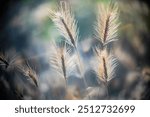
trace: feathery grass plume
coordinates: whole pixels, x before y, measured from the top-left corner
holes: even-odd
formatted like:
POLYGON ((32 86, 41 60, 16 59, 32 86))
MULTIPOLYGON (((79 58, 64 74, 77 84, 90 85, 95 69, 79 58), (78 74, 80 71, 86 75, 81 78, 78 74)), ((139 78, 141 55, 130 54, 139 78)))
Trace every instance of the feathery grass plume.
POLYGON ((117 39, 118 33, 117 35, 118 29, 118 28, 120 24, 118 21, 119 17, 119 13, 117 3, 111 2, 108 4, 104 3, 100 3, 98 6, 98 10, 99 12, 96 25, 95 27, 96 33, 96 39, 98 39, 102 45, 102 47, 103 47, 109 43, 113 41, 116 41, 117 39))
POLYGON ((78 62, 81 76, 83 79, 85 86, 86 88, 87 86, 87 84, 83 74, 83 66, 81 62, 79 52, 77 46, 78 37, 78 33, 77 24, 74 18, 74 16, 71 11, 69 4, 68 4, 65 2, 60 2, 60 7, 58 11, 51 11, 50 13, 50 17, 53 21, 62 35, 66 40, 66 42, 72 46, 73 46, 77 54, 78 62))
POLYGON ((20 56, 13 50, 14 51, 10 52, 9 51, 6 53, 4 53, 0 52, 0 66, 4 71, 8 71, 15 70, 13 71, 18 70, 19 70, 20 65, 22 62, 22 60, 20 56))
POLYGON ((69 4, 63 1, 59 3, 61 4, 60 5, 57 11, 50 10, 50 17, 55 24, 58 29, 63 37, 65 37, 66 41, 67 42, 71 45, 76 48, 78 39, 78 34, 77 23, 72 12, 71 13, 71 9, 69 5, 69 4))
POLYGON ((97 73, 98 78, 102 81, 104 82, 108 82, 115 77, 115 69, 117 66, 117 60, 114 56, 113 58, 113 55, 109 55, 106 49, 105 49, 101 51, 100 52, 99 48, 96 48, 96 56, 99 62, 97 73))
POLYGON ((103 82, 106 87, 107 93, 108 98, 109 98, 108 83, 109 81, 115 77, 115 69, 117 66, 117 60, 114 56, 113 58, 113 55, 109 54, 108 53, 106 49, 102 50, 101 50, 98 48, 95 49, 96 56, 98 60, 99 63, 97 69, 96 68, 97 77, 103 82))
POLYGON ((23 75, 31 79, 34 83, 37 88, 38 86, 38 76, 36 72, 34 72, 36 71, 32 69, 27 60, 26 63, 25 61, 26 65, 22 67, 20 67, 20 71, 24 74, 23 75))
POLYGON ((54 43, 53 41, 53 46, 55 51, 52 52, 54 53, 52 53, 50 58, 50 62, 52 66, 52 68, 53 68, 58 72, 60 76, 64 78, 66 83, 66 88, 67 86, 67 80, 69 75, 74 72, 74 68, 76 67, 76 63, 74 63, 74 62, 76 58, 76 56, 72 55, 71 57, 70 55, 72 50, 71 49, 66 47, 66 42, 65 44, 61 43, 57 46, 55 41, 54 43))
POLYGON ((77 46, 78 38, 78 34, 77 23, 75 19, 74 20, 74 16, 71 11, 69 4, 68 4, 65 2, 60 2, 60 7, 58 11, 50 11, 50 17, 53 21, 62 35, 66 40, 66 42, 72 46, 73 46, 77 54, 78 62, 79 69, 81 76, 83 79, 85 86, 86 88, 87 86, 87 84, 83 74, 83 67, 80 57, 79 52, 77 46))

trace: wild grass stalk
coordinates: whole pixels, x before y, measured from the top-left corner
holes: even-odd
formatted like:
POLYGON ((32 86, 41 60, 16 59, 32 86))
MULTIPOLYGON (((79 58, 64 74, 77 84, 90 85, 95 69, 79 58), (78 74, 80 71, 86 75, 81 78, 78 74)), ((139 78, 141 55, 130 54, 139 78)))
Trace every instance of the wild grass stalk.
MULTIPOLYGON (((71 73, 75 71, 76 66, 77 66, 75 61, 78 61, 78 66, 81 77, 83 80, 86 89, 88 86, 86 80, 84 76, 84 68, 83 64, 81 60, 80 52, 78 47, 79 33, 77 26, 77 21, 76 21, 72 12, 70 6, 67 2, 60 2, 60 6, 59 6, 58 10, 51 10, 50 13, 50 17, 65 40, 63 42, 57 43, 55 41, 52 43, 54 52, 53 50, 50 57, 50 61, 52 68, 61 76, 59 77, 64 78, 66 91, 67 91, 68 85, 68 79, 71 73), (72 55, 72 47, 75 52, 76 53, 72 55)), ((116 3, 111 2, 108 4, 100 3, 98 6, 98 13, 97 22, 95 26, 96 34, 96 39, 98 39, 100 43, 100 46, 95 48, 95 55, 98 61, 97 68, 95 69, 97 76, 100 81, 102 81, 105 86, 107 97, 107 99, 110 99, 109 87, 109 83, 115 76, 115 70, 117 66, 117 62, 116 58, 112 55, 111 51, 109 52, 108 53, 108 48, 109 44, 118 39, 118 28, 120 24, 118 21, 119 19, 119 12, 118 7, 116 3)), ((27 61, 24 65, 24 62, 27 60, 22 59, 16 55, 12 57, 8 57, 0 52, 0 68, 4 69, 4 71, 8 72, 12 70, 16 71, 17 70, 18 70, 25 76, 31 79, 38 88, 38 76, 35 71, 29 64, 27 61)), ((89 95, 88 96, 90 99, 89 95)))
POLYGON ((109 93, 108 86, 109 81, 115 77, 115 69, 117 66, 117 61, 115 57, 112 56, 114 55, 108 54, 108 53, 106 49, 105 50, 101 50, 98 48, 96 48, 96 56, 99 64, 98 65, 97 69, 98 69, 96 73, 97 73, 98 78, 103 82, 106 88, 107 97, 109 97, 109 93))
POLYGON ((58 11, 52 11, 51 9, 50 13, 50 17, 55 24, 58 29, 63 37, 65 38, 65 41, 73 47, 77 55, 78 62, 79 68, 79 69, 81 76, 83 79, 85 86, 86 88, 87 86, 87 84, 84 76, 83 65, 81 61, 79 51, 77 46, 78 42, 78 34, 77 23, 72 12, 71 11, 69 4, 65 2, 61 2, 59 7, 58 11))
POLYGON ((30 65, 28 61, 26 61, 24 66, 20 67, 20 70, 23 74, 25 76, 28 78, 30 78, 34 83, 37 88, 38 86, 38 76, 36 72, 30 65))
POLYGON ((102 49, 108 44, 114 41, 118 40, 118 28, 120 24, 118 21, 119 21, 119 12, 118 8, 117 3, 111 2, 109 4, 101 3, 98 5, 98 13, 97 22, 95 26, 96 34, 96 40, 97 38, 100 42, 102 46, 102 49))
POLYGON ((109 99, 109 85, 108 85, 110 80, 114 78, 115 73, 115 69, 117 65, 117 61, 112 54, 108 52, 107 47, 108 44, 113 42, 117 40, 118 32, 118 26, 120 25, 118 22, 119 15, 118 12, 118 7, 116 3, 111 2, 108 4, 101 3, 98 5, 99 11, 98 17, 97 19, 97 23, 95 27, 96 31, 96 40, 97 38, 100 42, 100 47, 95 49, 96 56, 99 62, 97 73, 98 78, 104 83, 106 90, 107 95, 107 99, 109 99))
POLYGON ((21 57, 17 54, 16 53, 15 51, 11 51, 13 52, 4 53, 0 52, 0 67, 5 69, 2 69, 6 72, 13 71, 11 70, 15 71, 18 71, 20 65, 22 61, 21 57))
POLYGON ((54 41, 53 44, 54 49, 53 53, 51 55, 50 59, 51 65, 60 76, 64 78, 65 82, 65 86, 67 90, 68 83, 68 79, 69 75, 73 72, 75 67, 76 67, 76 63, 74 63, 74 62, 76 58, 73 54, 73 56, 70 55, 72 50, 69 48, 67 48, 66 43, 59 43, 57 47, 57 45, 54 41))
POLYGON ((17 71, 22 73, 24 75, 32 79, 36 86, 38 86, 38 82, 37 80, 38 78, 36 72, 32 69, 28 63, 26 64, 27 66, 26 68, 24 64, 23 64, 25 60, 15 52, 13 51, 14 52, 9 53, 11 52, 5 53, 0 53, 0 67, 3 68, 4 71, 9 73, 10 72, 17 72, 17 71), (13 54, 12 56, 10 55, 13 54))

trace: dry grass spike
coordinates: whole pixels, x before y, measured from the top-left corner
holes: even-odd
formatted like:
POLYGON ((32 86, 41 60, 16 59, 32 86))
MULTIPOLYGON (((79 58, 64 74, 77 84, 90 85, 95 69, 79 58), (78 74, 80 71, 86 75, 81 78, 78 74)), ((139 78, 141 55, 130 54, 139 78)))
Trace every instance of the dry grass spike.
POLYGON ((11 70, 16 71, 18 71, 20 66, 23 61, 19 55, 18 55, 14 50, 10 52, 9 50, 7 53, 4 53, 0 52, 0 67, 4 69, 6 71, 13 71, 11 70))
POLYGON ((70 55, 72 50, 71 49, 66 47, 66 43, 62 43, 62 42, 58 44, 58 47, 56 43, 57 42, 53 42, 53 44, 54 50, 52 54, 51 53, 50 61, 52 68, 56 69, 54 70, 58 72, 60 76, 64 78, 66 82, 66 87, 67 85, 67 80, 69 75, 75 71, 76 63, 74 61, 76 60, 76 56, 72 55, 72 56, 70 55))
POLYGON ((101 42, 102 46, 104 46, 113 41, 116 41, 117 39, 118 33, 117 35, 118 31, 118 28, 120 24, 118 20, 119 18, 119 12, 117 3, 110 2, 109 4, 100 3, 98 6, 99 13, 98 15, 97 22, 95 26, 96 34, 96 39, 97 39, 101 42))
POLYGON ((98 48, 96 48, 96 56, 98 60, 99 64, 96 72, 99 79, 104 82, 108 82, 115 77, 115 70, 118 64, 117 65, 117 60, 114 56, 113 58, 113 55, 109 55, 106 49, 102 50, 102 51, 98 48))
POLYGON ((72 12, 71 11, 70 5, 67 3, 63 1, 59 3, 61 4, 60 5, 58 10, 56 11, 50 10, 50 17, 60 32, 63 37, 65 37, 66 41, 67 42, 74 47, 78 46, 77 45, 78 35, 77 23, 72 12))
POLYGON ((31 79, 34 83, 37 88, 38 86, 38 76, 36 72, 32 69, 27 60, 26 62, 26 66, 22 67, 20 67, 20 71, 22 71, 23 75, 31 79))
POLYGON ((60 7, 58 11, 52 11, 51 9, 50 13, 50 17, 53 21, 57 27, 61 34, 66 40, 66 42, 72 46, 73 46, 75 50, 77 55, 78 61, 79 70, 81 75, 81 79, 82 77, 84 82, 86 88, 87 88, 87 84, 85 78, 84 79, 84 74, 83 65, 81 61, 80 56, 77 45, 78 39, 78 34, 77 23, 72 12, 71 13, 70 5, 66 2, 60 2, 60 7))

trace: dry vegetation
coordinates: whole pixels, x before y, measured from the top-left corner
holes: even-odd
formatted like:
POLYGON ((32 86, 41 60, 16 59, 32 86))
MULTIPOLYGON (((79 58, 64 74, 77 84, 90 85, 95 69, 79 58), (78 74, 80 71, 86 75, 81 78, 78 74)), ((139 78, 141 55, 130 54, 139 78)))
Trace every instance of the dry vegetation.
POLYGON ((85 61, 80 50, 82 48, 80 43, 79 32, 76 19, 72 11, 71 6, 68 2, 63 1, 58 5, 57 9, 50 9, 49 16, 54 25, 55 25, 61 36, 61 40, 52 39, 50 46, 50 55, 48 55, 49 63, 51 70, 49 73, 49 78, 54 77, 56 80, 50 82, 44 81, 48 84, 48 88, 44 87, 47 92, 45 92, 40 89, 43 85, 41 82, 42 78, 40 80, 40 74, 32 65, 32 61, 22 55, 18 55, 14 52, 0 52, 0 86, 6 88, 5 92, 11 92, 14 98, 17 99, 127 99, 140 99, 144 88, 142 90, 141 87, 146 82, 144 81, 150 79, 145 76, 149 76, 149 67, 146 68, 138 72, 134 70, 125 76, 125 73, 121 73, 124 75, 119 75, 123 78, 118 78, 118 73, 128 71, 121 68, 119 63, 121 63, 122 59, 126 59, 125 61, 125 65, 129 64, 131 66, 130 69, 135 67, 132 57, 121 52, 121 46, 115 46, 115 43, 119 40, 118 36, 118 32, 120 28, 119 13, 119 8, 117 2, 112 2, 106 3, 100 2, 97 6, 98 10, 96 22, 94 26, 95 31, 94 36, 89 45, 92 51, 92 55, 91 60, 87 63, 90 67, 86 70, 85 61), (79 80, 78 85, 74 82, 70 86, 70 80, 73 76, 79 80), (91 86, 87 78, 88 77, 96 80, 95 86, 91 86), (17 77, 16 81, 11 81, 13 77, 17 77), (118 72, 117 68, 120 68, 124 70, 118 72), (116 95, 112 95, 115 91, 119 91, 116 95), (141 77, 146 79, 141 81, 141 77), (19 80, 23 77, 22 81, 19 80), (120 57, 118 60, 118 55, 120 57), (96 42, 96 44, 92 43, 96 42), (50 94, 50 98, 48 97, 50 94), (117 55, 117 57, 114 56, 117 55))
MULTIPOLYGON (((99 12, 96 25, 95 26, 96 31, 95 38, 99 40, 100 41, 100 45, 99 43, 98 47, 92 47, 95 48, 95 55, 97 59, 98 63, 97 69, 95 71, 100 81, 101 80, 106 85, 107 95, 109 98, 108 86, 108 82, 113 78, 114 78, 115 73, 115 69, 117 65, 116 63, 116 59, 107 51, 107 45, 112 42, 117 40, 118 26, 119 26, 118 19, 119 15, 118 11, 118 7, 116 3, 109 3, 109 5, 103 4, 98 5, 99 11, 99 12)), ((65 41, 63 42, 69 44, 68 48, 71 49, 73 48, 75 51, 74 55, 75 54, 77 56, 78 60, 78 67, 80 70, 81 78, 83 79, 85 87, 88 88, 88 86, 85 78, 84 77, 84 72, 83 68, 84 68, 80 58, 80 54, 78 50, 78 31, 76 22, 72 13, 69 5, 65 2, 61 2, 59 7, 58 11, 50 11, 50 17, 55 24, 58 30, 64 38, 66 40, 62 40, 65 41)), ((58 61, 60 60, 61 65, 57 65, 57 64, 53 62, 57 67, 62 68, 64 78, 67 79, 66 76, 66 67, 65 60, 63 52, 57 52, 62 54, 61 55, 57 60, 57 58, 52 60, 54 61, 58 61)), ((64 51, 63 47, 62 50, 60 51, 64 51)), ((60 55, 56 55, 56 57, 58 56, 60 55)), ((57 68, 56 71, 58 71, 57 68)), ((89 95, 88 98, 90 98, 89 95)))

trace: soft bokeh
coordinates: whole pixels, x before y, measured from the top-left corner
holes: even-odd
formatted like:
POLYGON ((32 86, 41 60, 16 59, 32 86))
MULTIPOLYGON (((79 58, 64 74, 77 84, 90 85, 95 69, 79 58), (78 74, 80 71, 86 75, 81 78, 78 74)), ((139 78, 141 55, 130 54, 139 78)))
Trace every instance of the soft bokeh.
MULTIPOLYGON (((1 14, 0 22, 1 20, 0 29, 0 50, 6 54, 10 59, 15 55, 20 57, 21 60, 28 60, 30 65, 36 72, 38 76, 38 87, 35 86, 33 81, 25 77, 16 71, 14 72, 9 72, 4 75, 1 70, 0 75, 0 99, 106 99, 106 95, 105 88, 102 83, 99 84, 97 80, 96 75, 93 71, 93 68, 96 64, 96 60, 93 49, 97 44, 98 42, 94 37, 95 32, 94 27, 96 21, 97 11, 97 4, 103 2, 109 2, 109 0, 63 0, 70 3, 74 14, 77 21, 77 25, 79 29, 79 49, 82 62, 84 66, 84 75, 87 81, 88 87, 85 87, 82 79, 81 79, 77 69, 74 73, 69 76, 68 81, 68 88, 65 92, 65 81, 58 75, 56 71, 52 69, 50 62, 50 56, 53 51, 52 44, 52 40, 58 40, 63 39, 59 32, 52 21, 49 17, 49 9, 55 9, 59 3, 59 0, 21 0, 17 1, 9 0, 7 2, 2 0, 0 15, 1 14)), ((109 91, 110 99, 150 99, 150 88, 148 87, 150 83, 150 60, 149 54, 150 34, 149 36, 150 28, 150 23, 149 19, 150 15, 150 5, 143 1, 133 0, 117 0, 119 6, 120 14, 119 19, 121 24, 119 27, 119 40, 111 45, 113 45, 112 51, 118 60, 118 66, 116 72, 116 77, 109 82, 109 91)))

